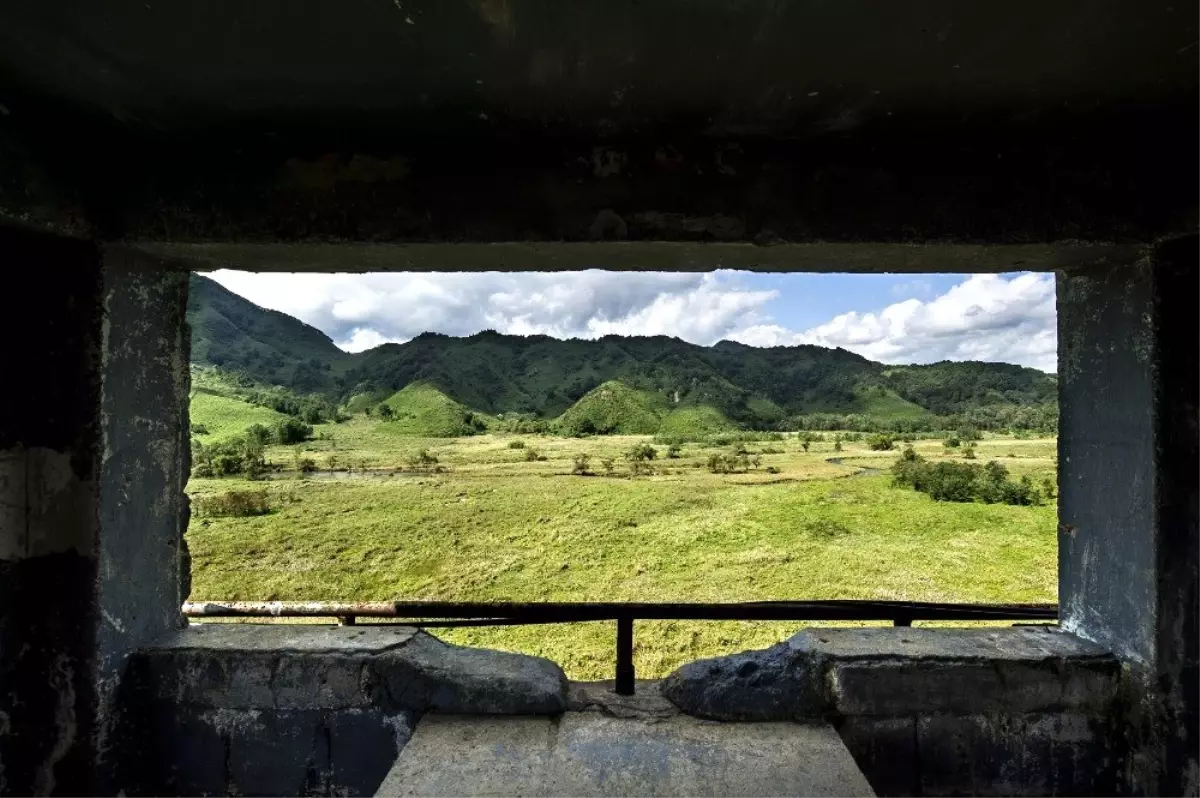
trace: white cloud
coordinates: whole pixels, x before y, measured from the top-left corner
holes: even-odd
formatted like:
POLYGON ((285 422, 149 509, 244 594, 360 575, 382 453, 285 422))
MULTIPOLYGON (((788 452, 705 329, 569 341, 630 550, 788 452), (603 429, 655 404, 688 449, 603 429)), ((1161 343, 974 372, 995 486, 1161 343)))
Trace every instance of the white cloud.
POLYGON ((288 313, 326 332, 346 351, 360 351, 382 342, 407 340, 427 330, 465 336, 489 328, 504 333, 593 338, 609 334, 636 335, 673 335, 699 344, 711 344, 741 328, 765 319, 760 309, 777 295, 775 291, 746 289, 735 274, 608 273, 596 270, 573 273, 279 274, 220 271, 210 275, 231 290, 260 305, 288 313))
POLYGON ((347 352, 355 353, 365 351, 387 343, 402 343, 410 339, 402 338, 387 338, 373 329, 355 328, 347 339, 334 342, 338 347, 347 352))
POLYGON ((907 299, 874 312, 848 312, 800 333, 772 323, 750 326, 736 333, 735 340, 758 346, 809 344, 847 349, 872 359, 888 363, 925 363, 943 360, 980 360, 1018 363, 1051 372, 1056 371, 1056 324, 1055 283, 1053 275, 1027 273, 1015 275, 974 275, 931 300, 907 299))
POLYGON ((902 284, 905 298, 878 310, 847 312, 809 329, 797 330, 770 316, 767 308, 780 292, 751 288, 739 273, 676 274, 668 273, 612 273, 594 270, 570 273, 279 274, 224 271, 210 275, 228 288, 258 304, 291 314, 327 333, 343 350, 360 351, 388 342, 402 342, 426 331, 465 336, 489 328, 503 333, 588 338, 606 335, 669 335, 707 346, 724 338, 758 346, 806 344, 845 348, 881 362, 904 363, 973 359, 1012 362, 1052 371, 1056 370, 1055 289, 1052 274, 973 275, 936 297, 929 282, 917 279, 902 284))

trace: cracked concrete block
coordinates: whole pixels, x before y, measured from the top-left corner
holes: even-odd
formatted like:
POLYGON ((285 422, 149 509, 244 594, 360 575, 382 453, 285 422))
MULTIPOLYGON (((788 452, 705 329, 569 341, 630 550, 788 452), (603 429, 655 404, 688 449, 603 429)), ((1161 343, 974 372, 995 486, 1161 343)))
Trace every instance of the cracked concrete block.
POLYGON ((374 699, 370 680, 363 675, 372 657, 402 646, 412 639, 416 630, 404 627, 348 629, 338 627, 250 624, 196 624, 172 634, 136 655, 140 666, 148 669, 157 698, 194 706, 237 709, 335 709, 370 706, 374 699))
POLYGON ((896 715, 946 712, 955 714, 1036 712, 1070 710, 1103 710, 1115 698, 1119 676, 1119 662, 1101 647, 1068 634, 1026 627, 998 629, 848 629, 808 631, 793 639, 794 644, 822 665, 832 706, 841 715, 896 715))
POLYGON ((820 685, 820 675, 812 658, 788 641, 766 649, 695 661, 681 666, 662 682, 662 694, 687 713, 699 717, 723 720, 754 721, 784 720, 821 716, 825 707, 820 685))
POLYGON ((375 663, 375 670, 382 679, 392 707, 450 713, 527 714, 555 714, 565 710, 567 702, 567 680, 561 668, 550 660, 532 656, 450 645, 421 633, 404 647, 375 663))

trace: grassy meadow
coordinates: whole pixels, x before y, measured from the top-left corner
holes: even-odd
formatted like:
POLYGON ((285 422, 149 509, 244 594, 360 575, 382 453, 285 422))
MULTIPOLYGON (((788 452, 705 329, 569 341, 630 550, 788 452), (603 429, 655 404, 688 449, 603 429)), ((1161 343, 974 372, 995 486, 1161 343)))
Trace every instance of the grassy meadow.
MULTIPOLYGON (((316 439, 294 446, 268 446, 267 461, 281 468, 264 480, 192 478, 187 492, 200 498, 233 490, 267 490, 272 513, 253 517, 193 517, 187 536, 192 557, 192 600, 555 600, 719 601, 859 598, 944 601, 1053 602, 1056 598, 1056 525, 1054 501, 1035 506, 944 503, 910 490, 893 488, 885 472, 899 451, 872 452, 861 442, 847 442, 835 453, 830 433, 805 451, 797 437, 744 444, 762 463, 746 473, 714 474, 705 466, 710 455, 731 447, 684 442, 676 459, 657 443, 652 475, 632 477, 621 455, 636 443, 653 443, 650 435, 566 437, 487 434, 454 438, 420 438, 404 433, 402 423, 357 416, 341 424, 316 426, 316 439), (415 469, 410 463, 422 449, 437 458, 436 468, 415 469), (589 454, 590 477, 571 473, 578 454, 589 454), (319 470, 303 475, 296 468, 307 457, 319 470), (614 459, 613 474, 605 476, 604 458, 614 459)), ((686 660, 767 645, 795 633, 795 623, 639 622, 635 655, 639 676, 660 676, 686 660)), ((611 623, 436 631, 449 641, 545 655, 560 663, 573 679, 611 678, 614 637, 611 623)), ((978 443, 976 462, 1001 461, 1014 476, 1046 477, 1054 474, 1055 440, 988 436, 978 443)), ((191 414, 213 434, 263 419, 226 416, 249 411, 198 393, 191 414)), ((963 459, 934 440, 916 442, 916 451, 933 461, 963 459)))

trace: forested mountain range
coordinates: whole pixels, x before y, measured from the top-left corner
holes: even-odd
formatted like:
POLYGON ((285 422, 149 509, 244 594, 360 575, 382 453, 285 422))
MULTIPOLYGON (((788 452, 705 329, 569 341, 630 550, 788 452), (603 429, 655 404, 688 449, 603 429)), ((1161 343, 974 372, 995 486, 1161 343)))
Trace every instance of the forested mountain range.
POLYGON ((192 330, 192 361, 241 374, 262 384, 283 386, 298 393, 318 393, 349 407, 369 407, 411 384, 431 385, 465 408, 495 416, 511 414, 542 418, 558 417, 600 385, 614 381, 647 395, 665 408, 710 407, 739 425, 760 428, 776 427, 792 416, 811 414, 859 414, 884 418, 959 415, 983 408, 1024 408, 1046 414, 1057 399, 1057 378, 1033 369, 1003 363, 953 362, 907 366, 883 365, 842 349, 802 346, 758 348, 724 340, 708 348, 667 337, 608 336, 594 340, 561 340, 545 336, 511 336, 487 331, 463 338, 427 332, 403 344, 386 344, 358 354, 343 353, 324 333, 286 314, 263 309, 206 278, 193 275, 188 315, 192 330))

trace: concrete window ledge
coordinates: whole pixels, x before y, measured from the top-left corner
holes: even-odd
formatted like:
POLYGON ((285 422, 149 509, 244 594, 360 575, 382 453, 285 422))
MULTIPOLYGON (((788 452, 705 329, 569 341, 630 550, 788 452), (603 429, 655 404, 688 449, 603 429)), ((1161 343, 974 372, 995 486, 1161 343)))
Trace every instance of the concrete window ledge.
POLYGON ((133 654, 119 701, 124 733, 120 761, 130 765, 123 781, 130 794, 246 794, 251 795, 372 794, 409 738, 416 721, 427 711, 461 714, 558 714, 567 707, 567 680, 557 664, 537 657, 449 645, 413 628, 393 626, 338 627, 271 624, 208 624, 191 626, 133 654))
POLYGON ((1051 627, 962 629, 888 628, 808 630, 773 648, 689 663, 664 680, 661 692, 684 712, 717 720, 777 720, 822 717, 832 720, 877 793, 884 795, 992 794, 996 795, 1105 794, 1114 792, 1121 744, 1113 732, 1121 677, 1120 661, 1102 647, 1051 627))
POLYGON ((123 749, 114 755, 131 766, 122 781, 128 794, 372 795, 425 712, 467 715, 556 715, 572 708, 597 707, 607 715, 668 718, 678 711, 711 720, 758 721, 824 719, 832 722, 878 795, 1015 794, 1101 794, 1113 792, 1119 747, 1112 731, 1121 676, 1120 662, 1100 646, 1048 628, 912 629, 810 629, 772 648, 686 664, 658 685, 642 684, 639 698, 618 700, 597 686, 569 685, 560 667, 543 658, 449 645, 408 627, 203 624, 177 632, 133 654, 119 699, 123 749))

